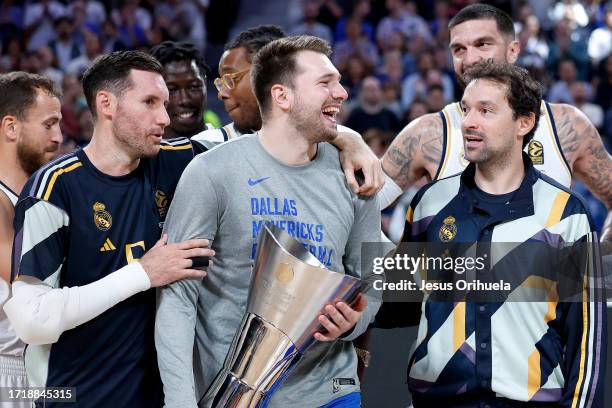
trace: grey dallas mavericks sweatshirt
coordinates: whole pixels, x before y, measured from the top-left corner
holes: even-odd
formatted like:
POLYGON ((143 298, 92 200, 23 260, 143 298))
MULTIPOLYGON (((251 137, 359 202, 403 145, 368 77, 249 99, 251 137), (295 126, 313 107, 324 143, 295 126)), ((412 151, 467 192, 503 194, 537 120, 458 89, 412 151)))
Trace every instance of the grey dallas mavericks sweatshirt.
MULTIPOLYGON (((160 291, 155 328, 155 336, 160 372, 163 379, 166 407, 194 407, 220 370, 245 310, 258 233, 265 222, 272 222, 284 229, 309 248, 327 268, 362 278, 371 278, 371 270, 361 271, 361 243, 380 241, 380 213, 375 198, 360 198, 347 187, 340 163, 337 149, 326 143, 320 143, 314 160, 304 166, 288 166, 278 161, 265 150, 256 135, 232 140, 196 157, 183 172, 167 217, 165 230, 171 243, 194 238, 209 238, 216 255, 206 277, 202 280, 185 280, 173 283, 160 291)), ((310 350, 271 399, 269 407, 316 407, 348 393, 360 390, 356 372, 357 358, 351 341, 365 330, 380 305, 380 300, 368 295, 369 306, 353 331, 346 338, 331 342, 318 342, 310 350)))

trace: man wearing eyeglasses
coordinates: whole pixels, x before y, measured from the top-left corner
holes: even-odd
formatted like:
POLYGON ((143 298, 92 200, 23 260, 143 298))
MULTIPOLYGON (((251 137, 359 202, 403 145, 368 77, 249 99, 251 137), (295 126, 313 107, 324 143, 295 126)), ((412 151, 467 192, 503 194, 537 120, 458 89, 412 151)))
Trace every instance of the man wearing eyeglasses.
MULTIPOLYGON (((223 101, 226 111, 233 121, 219 129, 212 129, 206 130, 192 137, 192 142, 196 148, 200 147, 204 151, 228 140, 259 130, 262 125, 261 116, 249 77, 253 57, 262 47, 274 40, 285 37, 285 33, 277 26, 263 25, 246 30, 241 33, 227 45, 219 63, 219 71, 220 77, 215 79, 214 83, 218 91, 218 98, 223 101)), ((332 141, 341 151, 341 162, 348 184, 355 193, 370 195, 375 193, 382 187, 383 179, 380 164, 374 154, 360 137, 349 138, 360 142, 341 147, 332 141), (360 187, 356 180, 354 173, 359 170, 363 170, 364 180, 360 187)), ((348 128, 338 125, 338 132, 357 134, 348 128)))
POLYGON ((284 37, 285 33, 278 27, 269 25, 252 28, 241 33, 232 41, 226 45, 225 50, 219 62, 219 77, 214 80, 214 84, 218 92, 218 98, 223 101, 226 110, 232 122, 219 129, 206 130, 194 136, 192 140, 202 145, 205 150, 210 149, 215 145, 242 135, 251 133, 261 127, 261 118, 255 97, 252 90, 249 78, 252 59, 256 52, 266 44, 276 39, 284 37))

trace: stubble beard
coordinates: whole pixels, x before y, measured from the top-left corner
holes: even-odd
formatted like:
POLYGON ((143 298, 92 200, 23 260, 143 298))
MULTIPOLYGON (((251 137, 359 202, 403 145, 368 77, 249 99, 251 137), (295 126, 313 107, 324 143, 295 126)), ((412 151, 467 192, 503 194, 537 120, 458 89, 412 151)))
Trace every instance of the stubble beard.
POLYGON ((294 106, 290 112, 292 122, 294 126, 310 143, 329 142, 333 141, 338 136, 337 125, 332 129, 325 126, 320 119, 321 111, 309 107, 301 101, 302 100, 298 97, 294 106))
MULTIPOLYGON (((513 140, 509 140, 498 148, 492 148, 485 145, 479 152, 473 152, 469 153, 464 144, 465 158, 469 161, 476 164, 484 169, 498 169, 505 168, 509 162, 512 155, 512 151, 514 146, 513 140)), ((483 142, 486 142, 486 138, 483 134, 483 142)))
POLYGON ((146 131, 140 127, 137 121, 131 118, 124 112, 120 106, 118 107, 116 119, 112 122, 112 131, 115 137, 128 153, 133 156, 139 158, 148 158, 155 157, 159 151, 159 145, 152 145, 147 143, 146 131))

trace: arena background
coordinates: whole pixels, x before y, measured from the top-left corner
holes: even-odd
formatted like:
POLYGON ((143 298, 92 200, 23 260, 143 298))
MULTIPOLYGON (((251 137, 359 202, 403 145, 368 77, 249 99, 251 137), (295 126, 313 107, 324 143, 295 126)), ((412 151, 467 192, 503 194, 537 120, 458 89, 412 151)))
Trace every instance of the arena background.
MULTIPOLYGON (((0 72, 23 70, 48 75, 64 91, 62 131, 65 137, 64 152, 87 144, 92 132, 91 117, 87 110, 78 78, 97 55, 119 49, 147 48, 164 40, 185 40, 195 42, 214 71, 208 82, 208 120, 217 126, 229 121, 212 83, 224 44, 242 30, 261 24, 278 24, 290 34, 315 34, 327 39, 335 46, 333 60, 343 75, 343 83, 351 96, 342 113, 343 122, 361 132, 375 152, 381 156, 397 132, 412 119, 425 113, 438 111, 448 102, 459 99, 461 91, 455 80, 448 48, 447 22, 460 8, 476 1, 464 0, 433 1, 363 0, 215 0, 43 1, 3 0, 0 4, 0 72), (408 23, 399 31, 390 28, 385 19, 396 6, 408 23), (364 105, 371 114, 362 114, 364 105)), ((485 2, 506 10, 513 18, 522 50, 518 61, 546 86, 548 101, 570 103, 580 108, 597 127, 609 151, 612 135, 611 87, 612 83, 612 2, 600 0, 502 0, 485 2)), ((410 398, 405 383, 408 351, 415 336, 415 329, 374 331, 371 339, 373 356, 371 366, 366 372, 363 398, 365 407, 401 407, 409 405, 410 398)), ((394 207, 383 212, 383 228, 392 239, 398 240, 411 190, 394 207)), ((573 187, 586 197, 598 228, 602 225, 607 210, 579 182, 573 187)), ((612 402, 612 387, 607 387, 607 401, 612 402)))

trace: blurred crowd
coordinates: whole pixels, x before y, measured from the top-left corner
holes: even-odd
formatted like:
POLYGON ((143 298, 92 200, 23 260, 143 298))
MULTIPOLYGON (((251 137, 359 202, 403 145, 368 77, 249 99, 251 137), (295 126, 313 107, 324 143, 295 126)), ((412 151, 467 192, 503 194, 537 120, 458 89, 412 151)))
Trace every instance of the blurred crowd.
MULTIPOLYGON (((333 61, 343 75, 343 81, 351 97, 343 116, 344 123, 370 138, 375 151, 382 153, 395 134, 409 122, 422 114, 441 110, 445 105, 460 98, 461 92, 454 74, 449 47, 448 20, 461 8, 476 1, 465 0, 376 1, 305 0, 302 20, 291 33, 296 34, 308 33, 324 37, 334 44, 333 61)), ((517 0, 487 2, 507 11, 515 19, 515 30, 522 49, 518 64, 526 68, 545 86, 548 102, 568 103, 580 108, 598 129, 609 146, 612 133, 612 116, 610 87, 612 79, 612 2, 597 0, 517 0)))
POLYGON ((93 126, 79 80, 81 75, 98 55, 124 49, 146 49, 165 40, 182 40, 192 42, 203 54, 206 44, 205 12, 209 4, 208 0, 183 1, 179 0, 149 0, 101 1, 93 0, 59 1, 55 0, 25 1, 4 0, 0 2, 0 72, 19 70, 42 74, 51 78, 59 89, 63 90, 62 111, 62 130, 66 139, 65 150, 86 144, 91 137, 93 126))
MULTIPOLYGON (((397 133, 412 120, 426 113, 438 112, 447 104, 460 99, 462 91, 455 77, 449 46, 448 20, 458 11, 475 0, 428 0, 414 1, 392 0, 376 1, 304 0, 301 22, 297 22, 290 34, 313 34, 327 39, 334 44, 333 61, 343 75, 343 82, 351 96, 342 114, 343 123, 361 133, 374 152, 381 157, 397 133)), ((612 1, 592 0, 503 0, 485 2, 502 9, 512 16, 515 22, 515 31, 522 50, 517 64, 526 68, 544 85, 546 101, 571 104, 583 111, 601 134, 608 149, 612 146, 612 1)), ((573 187, 587 198, 597 225, 601 226, 607 213, 605 207, 582 185, 578 183, 573 187)), ((405 212, 401 206, 394 217, 392 208, 383 212, 383 228, 393 239, 398 237, 392 226, 398 225, 400 235, 405 212)))
MULTIPOLYGON (((467 0, 288 0, 287 30, 289 34, 311 34, 324 38, 334 45, 333 61, 343 75, 342 81, 350 97, 341 114, 341 122, 361 133, 377 155, 382 156, 397 133, 411 120, 426 113, 439 111, 447 104, 460 98, 461 90, 455 78, 449 47, 448 20, 461 8, 477 1, 467 0)), ((23 70, 47 75, 63 90, 62 125, 67 150, 86 144, 91 137, 92 123, 79 82, 80 76, 96 56, 116 50, 142 48, 146 49, 165 40, 184 40, 192 42, 203 54, 213 33, 207 33, 205 14, 216 0, 83 0, 69 1, 47 0, 34 1, 4 0, 0 2, 0 72, 23 70)), ((517 38, 522 47, 518 63, 528 69, 545 87, 547 101, 569 103, 581 109, 600 132, 609 151, 612 140, 612 108, 611 104, 612 66, 612 0, 502 0, 487 2, 506 11, 514 18, 517 38)), ((233 8, 226 8, 223 13, 238 13, 233 8)), ((595 216, 601 212, 594 203, 595 216)), ((213 68, 217 61, 207 61, 213 68)))

